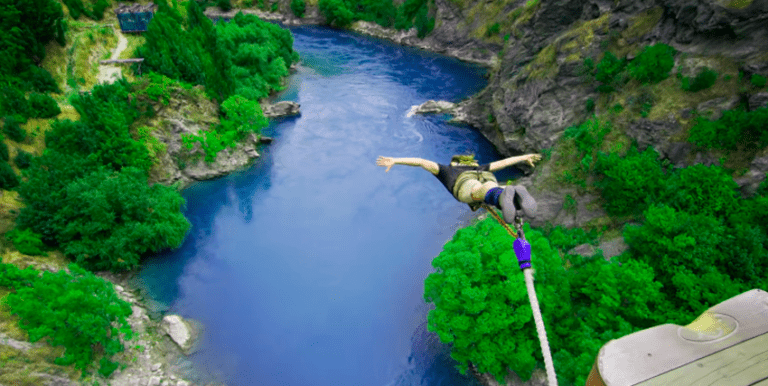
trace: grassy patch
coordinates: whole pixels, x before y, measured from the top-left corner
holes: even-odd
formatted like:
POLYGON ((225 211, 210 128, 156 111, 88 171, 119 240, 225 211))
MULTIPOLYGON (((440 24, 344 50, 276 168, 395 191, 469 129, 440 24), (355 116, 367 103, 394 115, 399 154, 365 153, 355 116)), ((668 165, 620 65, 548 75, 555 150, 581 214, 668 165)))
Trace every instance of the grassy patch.
POLYGON ((738 9, 742 9, 747 7, 753 3, 753 0, 731 0, 727 2, 725 6, 729 8, 738 9))
POLYGON ((650 32, 659 22, 663 14, 663 7, 654 7, 630 19, 628 28, 621 33, 621 36, 625 39, 629 40, 639 38, 650 32))
POLYGON ((557 53, 556 46, 554 43, 547 46, 541 50, 531 64, 526 65, 526 69, 529 73, 530 78, 535 79, 541 79, 552 78, 557 75, 558 66, 557 65, 557 53))

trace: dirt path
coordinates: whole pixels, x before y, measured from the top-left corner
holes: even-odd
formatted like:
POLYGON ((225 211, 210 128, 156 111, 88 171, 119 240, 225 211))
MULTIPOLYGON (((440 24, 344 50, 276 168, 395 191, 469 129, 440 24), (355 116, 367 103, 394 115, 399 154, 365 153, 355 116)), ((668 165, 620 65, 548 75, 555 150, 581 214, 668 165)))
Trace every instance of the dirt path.
MULTIPOLYGON (((114 65, 100 65, 99 72, 97 79, 98 83, 111 83, 120 78, 122 75, 121 69, 114 65)), ((114 60, 118 59, 120 55, 127 47, 127 40, 120 30, 113 28, 114 32, 118 38, 118 42, 117 46, 113 51, 110 60, 114 60)))

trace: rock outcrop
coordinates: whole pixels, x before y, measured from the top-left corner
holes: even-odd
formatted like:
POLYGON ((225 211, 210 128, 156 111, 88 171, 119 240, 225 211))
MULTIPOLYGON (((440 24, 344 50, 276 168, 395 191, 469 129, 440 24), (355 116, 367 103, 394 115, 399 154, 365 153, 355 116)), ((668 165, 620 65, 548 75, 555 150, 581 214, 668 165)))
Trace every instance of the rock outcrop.
POLYGON ((289 101, 281 101, 273 104, 267 103, 262 103, 262 107, 265 117, 269 118, 273 118, 293 116, 300 114, 300 106, 298 103, 289 101))
POLYGON ((176 315, 165 315, 162 321, 162 327, 165 332, 179 347, 186 356, 194 352, 197 348, 198 340, 201 329, 200 325, 186 320, 180 316, 176 315))

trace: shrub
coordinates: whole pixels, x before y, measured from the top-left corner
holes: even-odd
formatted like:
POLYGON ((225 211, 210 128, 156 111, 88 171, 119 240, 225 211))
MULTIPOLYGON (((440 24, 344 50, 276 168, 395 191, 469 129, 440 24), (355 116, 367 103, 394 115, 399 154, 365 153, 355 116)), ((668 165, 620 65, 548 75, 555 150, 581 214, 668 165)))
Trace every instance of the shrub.
POLYGON ((31 164, 33 156, 29 153, 20 149, 19 149, 16 156, 13 161, 17 168, 24 169, 28 168, 31 164))
POLYGON ((663 284, 662 291, 673 304, 673 308, 662 312, 662 317, 670 323, 683 324, 689 323, 692 315, 696 315, 723 300, 749 289, 761 279, 758 275, 745 282, 733 280, 727 275, 722 273, 729 267, 750 263, 756 256, 747 255, 737 256, 738 262, 727 261, 734 257, 729 251, 732 244, 732 238, 725 235, 731 232, 725 228, 719 219, 706 215, 696 215, 678 211, 665 205, 653 205, 644 212, 645 224, 638 226, 629 225, 625 228, 624 235, 632 257, 650 265, 658 272, 669 272, 658 277, 663 284))
POLYGON ((304 0, 292 0, 290 4, 290 7, 295 16, 299 18, 302 18, 306 10, 306 4, 304 0))
MULTIPOLYGON (((615 90, 616 88, 622 81, 619 76, 622 72, 625 66, 624 60, 619 60, 612 52, 606 52, 602 59, 598 64, 596 69, 595 78, 598 82, 601 82, 597 89, 600 92, 610 92, 615 90)), ((585 67, 587 64, 585 61, 585 67)))
POLYGON ((692 81, 689 77, 683 77, 681 88, 686 91, 695 92, 706 89, 712 86, 717 81, 718 73, 708 68, 704 67, 696 76, 692 81))
POLYGON ((45 271, 40 276, 33 270, 21 271, 9 264, 2 264, 4 272, 0 272, 0 276, 23 277, 33 285, 14 282, 15 291, 8 295, 7 304, 12 313, 20 316, 19 327, 27 331, 31 343, 44 339, 53 346, 63 346, 65 350, 64 355, 53 362, 59 365, 65 366, 73 364, 85 374, 90 366, 99 355, 96 348, 100 347, 104 353, 100 361, 99 372, 106 377, 118 366, 109 358, 125 349, 119 339, 121 333, 128 340, 132 338, 131 328, 126 318, 132 314, 131 305, 120 299, 117 295, 112 284, 88 272, 74 264, 69 265, 70 274, 62 270, 55 273, 45 271))
POLYGON ((93 5, 92 12, 92 18, 95 20, 102 20, 103 16, 104 10, 110 6, 110 4, 108 0, 99 0, 93 5))
MULTIPOLYGON (((510 368, 524 380, 529 378, 534 367, 542 361, 523 278, 511 247, 512 239, 491 217, 459 230, 432 262, 435 271, 425 279, 424 299, 436 306, 428 315, 428 328, 439 336, 442 342, 451 344, 451 356, 459 362, 459 368, 464 372, 472 362, 481 373, 488 372, 501 382, 510 368)), ((532 252, 531 260, 536 272, 536 290, 560 384, 583 384, 601 346, 608 341, 661 322, 651 310, 671 308, 659 291, 661 283, 655 280, 654 270, 646 263, 626 259, 622 265, 606 262, 600 254, 591 257, 571 256, 572 268, 564 269, 562 260, 542 233, 525 224, 524 230, 532 252)))
POLYGON ((586 101, 585 111, 588 113, 590 113, 594 112, 595 108, 595 103, 594 99, 590 98, 586 101))
POLYGON ((764 76, 757 74, 753 74, 750 80, 751 84, 755 87, 757 88, 761 88, 765 87, 768 82, 768 80, 764 76))
POLYGON ((601 194, 604 200, 604 207, 609 214, 621 216, 640 213, 650 204, 656 201, 661 195, 667 178, 661 164, 658 160, 658 154, 651 146, 641 153, 637 151, 636 147, 632 146, 624 158, 615 153, 608 154, 602 153, 598 154, 595 170, 600 178, 595 182, 595 186, 601 190, 601 194))
POLYGON ((13 189, 19 185, 19 181, 18 177, 10 165, 5 161, 0 161, 0 189, 7 190, 13 189))
POLYGON ((4 136, 0 135, 0 162, 5 162, 9 161, 9 153, 7 145, 6 145, 4 136))
POLYGON ((610 132, 611 128, 610 123, 600 121, 596 118, 592 118, 577 126, 571 126, 564 131, 563 138, 566 139, 573 139, 576 147, 580 154, 591 154, 602 145, 604 137, 610 132))
POLYGON ((500 25, 499 23, 495 23, 488 27, 487 27, 485 35, 486 37, 490 37, 494 35, 497 35, 500 31, 500 25))
POLYGON ((61 226, 57 239, 66 255, 82 266, 92 270, 124 271, 136 268, 143 255, 169 248, 176 248, 181 244, 190 225, 181 213, 184 200, 172 188, 156 184, 148 186, 145 171, 129 167, 117 173, 102 168, 67 184, 59 209, 55 214, 53 221, 61 226))
POLYGON ((15 87, 6 85, 0 91, 0 115, 8 116, 13 115, 17 115, 25 118, 29 117, 30 109, 29 104, 22 91, 15 87))
POLYGON ((689 137, 690 142, 700 147, 733 150, 740 146, 747 148, 762 148, 768 144, 768 107, 753 110, 748 112, 740 108, 733 110, 724 111, 722 117, 713 121, 702 117, 698 118, 695 126, 690 130, 689 137))
POLYGON ((671 47, 663 43, 659 43, 651 46, 646 46, 642 52, 629 64, 629 71, 632 77, 644 84, 653 84, 665 79, 669 76, 669 72, 674 65, 674 56, 677 52, 671 47))
POLYGON ((23 142, 26 137, 26 132, 20 125, 20 123, 16 116, 7 116, 4 120, 3 132, 12 140, 16 142, 23 142))
POLYGON ((722 217, 736 209, 739 199, 738 186, 726 171, 720 166, 705 166, 701 164, 697 164, 677 170, 667 179, 664 202, 679 211, 683 211, 693 214, 699 214, 722 217))
POLYGON ((43 249, 44 247, 41 239, 41 235, 35 233, 29 229, 25 229, 21 230, 17 228, 7 233, 7 237, 11 239, 16 249, 20 252, 27 255, 38 255, 47 256, 43 249))
POLYGON ((33 65, 30 65, 27 71, 21 77, 25 80, 28 90, 33 90, 42 93, 50 92, 59 93, 61 92, 56 82, 48 71, 41 67, 33 65))
POLYGON ((61 111, 55 100, 46 94, 36 93, 32 93, 29 97, 29 102, 31 113, 31 117, 42 118, 51 118, 55 117, 61 113, 61 111))
POLYGON ((232 6, 230 0, 216 0, 216 3, 219 8, 223 11, 226 12, 232 9, 232 6))
POLYGON ((325 16, 328 23, 330 25, 343 28, 351 24, 354 20, 354 13, 350 10, 347 7, 343 0, 320 0, 318 6, 321 13, 325 16))

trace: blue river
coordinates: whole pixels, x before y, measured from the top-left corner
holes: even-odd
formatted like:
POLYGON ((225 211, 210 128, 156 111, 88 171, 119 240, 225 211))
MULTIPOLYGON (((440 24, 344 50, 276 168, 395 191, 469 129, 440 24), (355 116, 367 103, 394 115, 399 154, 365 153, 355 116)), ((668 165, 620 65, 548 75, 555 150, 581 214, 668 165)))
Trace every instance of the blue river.
MULTIPOLYGON (((141 288, 168 312, 201 321, 206 326, 201 350, 191 356, 198 382, 219 381, 231 386, 322 386, 479 385, 470 374, 460 375, 449 348, 425 327, 430 306, 423 299, 423 280, 434 270, 430 263, 457 229, 468 224, 478 215, 454 199, 435 177, 420 168, 396 165, 388 172, 374 164, 377 156, 420 157, 448 164, 451 155, 474 152, 482 164, 501 158, 490 143, 469 127, 447 124, 443 116, 406 116, 411 107, 432 99, 460 101, 485 87, 484 70, 449 58, 363 36, 316 26, 294 27, 295 48, 302 58, 297 72, 291 75, 286 89, 274 99, 300 102, 302 115, 272 122, 263 132, 275 142, 260 149, 261 156, 249 169, 212 181, 197 183, 182 192, 187 202, 186 215, 193 225, 182 247, 147 260, 138 277, 141 288)), ((512 171, 496 174, 500 182, 515 176, 512 171)))

